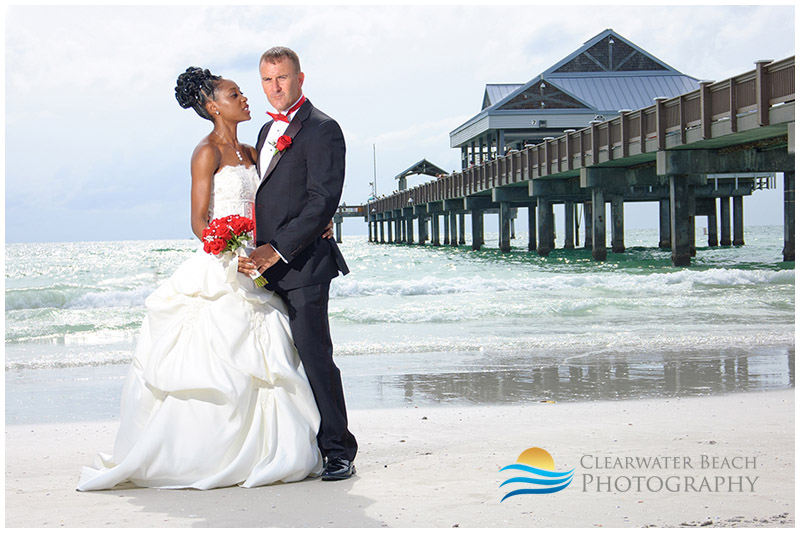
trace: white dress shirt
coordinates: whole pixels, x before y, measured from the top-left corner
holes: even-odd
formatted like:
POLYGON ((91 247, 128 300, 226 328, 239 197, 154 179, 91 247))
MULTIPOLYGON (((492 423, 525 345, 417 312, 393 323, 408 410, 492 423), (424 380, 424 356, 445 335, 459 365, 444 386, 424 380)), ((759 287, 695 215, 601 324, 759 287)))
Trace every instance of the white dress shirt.
MULTIPOLYGON (((264 175, 266 172, 270 162, 275 153, 277 140, 280 136, 284 135, 289 123, 281 121, 273 121, 261 151, 259 164, 262 171, 261 179, 263 180, 264 175)), ((290 123, 297 112, 296 110, 286 116, 290 123)), ((303 98, 302 93, 300 98, 287 109, 290 109, 303 98)))
MULTIPOLYGON (((274 120, 271 126, 259 156, 259 164, 262 171, 261 179, 262 181, 272 158, 275 154, 276 150, 277 139, 284 134, 289 124, 298 111, 296 110, 291 113, 286 115, 290 122, 286 122, 274 120)), ((288 263, 285 257, 273 246, 273 248, 283 262, 288 263)), ((302 93, 300 98, 287 109, 292 109, 303 97, 302 93)))

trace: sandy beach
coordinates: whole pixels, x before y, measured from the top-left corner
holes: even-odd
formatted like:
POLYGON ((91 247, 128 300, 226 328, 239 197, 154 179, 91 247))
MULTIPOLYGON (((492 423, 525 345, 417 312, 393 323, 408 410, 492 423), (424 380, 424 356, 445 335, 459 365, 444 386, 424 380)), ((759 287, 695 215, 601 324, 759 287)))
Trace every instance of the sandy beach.
POLYGON ((794 389, 715 396, 576 403, 401 408, 351 411, 351 427, 359 439, 358 476, 344 482, 326 483, 316 479, 249 489, 234 487, 208 491, 143 489, 130 486, 90 494, 75 491, 80 466, 90 463, 96 451, 111 451, 117 422, 97 422, 6 426, 6 527, 531 527, 756 526, 789 527, 794 525, 794 389), (571 485, 555 494, 524 494, 501 500, 510 489, 499 485, 514 474, 499 469, 515 462, 521 452, 532 447, 545 448, 553 457, 556 470, 575 469, 571 485), (650 467, 630 466, 649 458, 650 467))

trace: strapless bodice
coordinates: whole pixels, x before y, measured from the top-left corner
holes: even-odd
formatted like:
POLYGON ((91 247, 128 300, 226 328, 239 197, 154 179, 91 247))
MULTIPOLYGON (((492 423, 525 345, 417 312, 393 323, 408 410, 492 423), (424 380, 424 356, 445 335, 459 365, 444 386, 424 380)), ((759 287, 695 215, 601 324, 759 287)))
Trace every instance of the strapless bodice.
POLYGON ((259 184, 258 174, 255 166, 247 167, 243 165, 223 167, 214 175, 212 192, 209 203, 209 220, 235 214, 252 218, 255 195, 259 184))

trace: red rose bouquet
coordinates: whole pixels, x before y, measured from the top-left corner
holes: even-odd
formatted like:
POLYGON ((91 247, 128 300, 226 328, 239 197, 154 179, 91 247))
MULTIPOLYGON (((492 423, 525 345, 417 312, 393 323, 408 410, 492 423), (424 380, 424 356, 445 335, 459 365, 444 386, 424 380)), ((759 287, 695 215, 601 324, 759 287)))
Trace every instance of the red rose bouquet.
MULTIPOLYGON (((203 230, 202 236, 204 251, 210 254, 220 256, 226 252, 232 252, 229 275, 235 264, 238 270, 238 255, 245 255, 245 249, 252 237, 252 232, 254 228, 254 223, 252 219, 236 215, 213 219, 207 228, 203 230), (231 261, 235 256, 236 262, 231 261)), ((253 279, 256 286, 263 287, 268 283, 261 274, 256 273, 253 279)))

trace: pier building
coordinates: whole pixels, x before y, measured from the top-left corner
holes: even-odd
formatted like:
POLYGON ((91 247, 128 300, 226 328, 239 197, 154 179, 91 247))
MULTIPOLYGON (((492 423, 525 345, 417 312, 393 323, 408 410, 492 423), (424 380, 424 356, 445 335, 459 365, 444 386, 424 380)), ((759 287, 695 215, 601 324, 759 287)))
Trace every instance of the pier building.
POLYGON ((673 97, 696 89, 698 80, 680 72, 610 29, 606 29, 585 43, 577 50, 524 84, 488 84, 485 89, 481 111, 450 133, 450 147, 460 149, 462 169, 506 155, 507 150, 520 150, 526 146, 540 143, 547 138, 563 134, 566 130, 586 127, 594 120, 604 120, 618 116, 621 110, 637 109, 651 105, 655 97, 673 97))
POLYGON ((435 177, 443 177, 449 174, 449 173, 426 159, 423 159, 397 175, 395 179, 398 183, 398 190, 402 191, 407 189, 407 178, 412 175, 425 175, 435 177))

